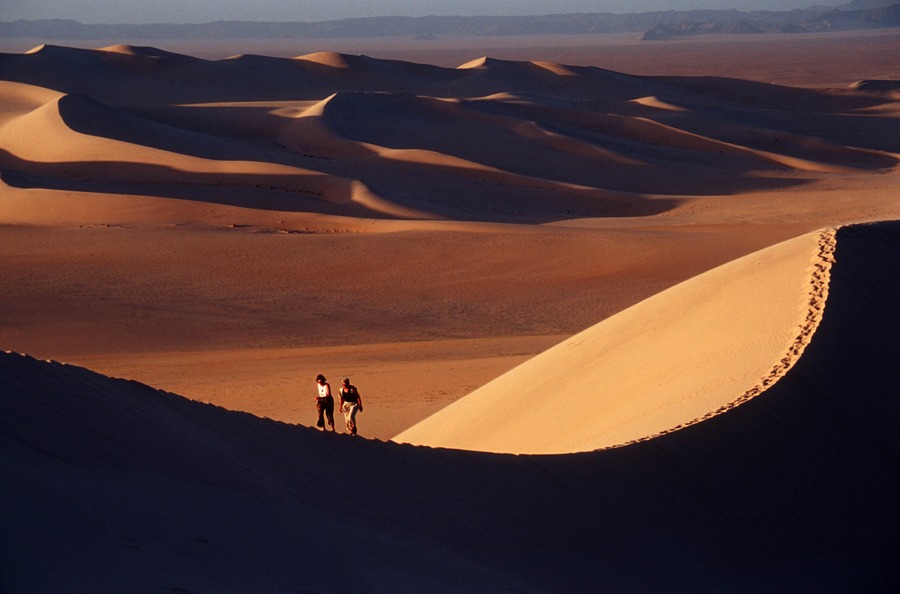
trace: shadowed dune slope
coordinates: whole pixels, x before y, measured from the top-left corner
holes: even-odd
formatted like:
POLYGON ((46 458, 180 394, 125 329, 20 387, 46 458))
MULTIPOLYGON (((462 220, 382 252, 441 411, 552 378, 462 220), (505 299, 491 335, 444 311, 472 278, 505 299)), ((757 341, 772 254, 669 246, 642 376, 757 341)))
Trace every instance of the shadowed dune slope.
POLYGON ((592 450, 616 445, 692 423, 711 411, 730 406, 740 394, 755 395, 782 375, 800 354, 819 322, 833 247, 833 231, 816 232, 763 250, 694 278, 634 306, 578 334, 550 350, 526 362, 397 436, 395 440, 421 445, 509 453, 550 454, 592 450))
POLYGON ((900 223, 879 223, 838 229, 824 315, 798 361, 762 394, 700 423, 625 447, 587 453, 549 456, 500 455, 357 440, 231 412, 77 368, 9 353, 0 355, 0 506, 19 511, 0 520, 3 591, 157 591, 164 589, 223 591, 306 590, 579 591, 890 592, 898 586, 900 468, 898 333, 900 223), (348 566, 342 553, 351 542, 358 562, 348 566))

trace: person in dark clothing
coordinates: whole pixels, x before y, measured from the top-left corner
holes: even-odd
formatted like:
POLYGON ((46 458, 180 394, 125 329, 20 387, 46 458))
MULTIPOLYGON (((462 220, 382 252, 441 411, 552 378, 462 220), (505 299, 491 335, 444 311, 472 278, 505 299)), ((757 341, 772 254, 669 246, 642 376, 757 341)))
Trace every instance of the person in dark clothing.
POLYGON ((345 378, 342 382, 342 386, 339 393, 340 399, 340 409, 344 415, 348 432, 353 436, 357 435, 356 415, 363 410, 362 399, 356 387, 351 384, 349 378, 345 378))

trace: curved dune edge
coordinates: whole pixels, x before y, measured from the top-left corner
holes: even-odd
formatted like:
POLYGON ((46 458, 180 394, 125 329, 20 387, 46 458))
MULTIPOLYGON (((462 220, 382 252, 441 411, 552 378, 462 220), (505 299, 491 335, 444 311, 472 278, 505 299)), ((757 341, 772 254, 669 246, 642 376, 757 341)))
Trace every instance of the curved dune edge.
POLYGON ((434 447, 517 454, 561 454, 606 449, 646 440, 690 426, 734 408, 768 389, 798 361, 822 319, 836 243, 835 229, 811 233, 745 257, 686 281, 590 328, 512 370, 396 436, 396 441, 434 447))
MULTIPOLYGON (((128 140, 107 137, 92 130, 80 131, 67 121, 64 111, 68 110, 68 117, 84 122, 100 121, 106 118, 123 118, 119 120, 135 127, 129 132, 135 135, 149 136, 160 133, 158 127, 153 123, 124 113, 83 96, 46 92, 47 101, 24 114, 18 115, 0 126, 0 138, 5 150, 24 160, 34 162, 35 166, 65 163, 115 163, 105 173, 108 178, 132 179, 135 174, 122 166, 136 164, 152 164, 160 169, 153 182, 166 181, 180 172, 220 174, 255 174, 271 176, 303 176, 308 179, 324 180, 333 177, 318 171, 263 161, 204 158, 139 144, 128 140), (48 143, 46 138, 55 138, 54 142, 48 143)), ((24 87, 34 97, 41 97, 40 87, 24 87)), ((205 142, 201 137, 196 142, 205 142)))
POLYGON ((782 358, 774 365, 768 374, 761 378, 757 383, 734 400, 700 417, 657 433, 602 449, 610 449, 649 440, 703 421, 728 411, 761 394, 787 373, 800 358, 822 320, 828 293, 830 271, 834 262, 837 228, 822 230, 818 244, 819 249, 815 257, 810 278, 808 309, 806 315, 795 339, 784 353, 782 358))

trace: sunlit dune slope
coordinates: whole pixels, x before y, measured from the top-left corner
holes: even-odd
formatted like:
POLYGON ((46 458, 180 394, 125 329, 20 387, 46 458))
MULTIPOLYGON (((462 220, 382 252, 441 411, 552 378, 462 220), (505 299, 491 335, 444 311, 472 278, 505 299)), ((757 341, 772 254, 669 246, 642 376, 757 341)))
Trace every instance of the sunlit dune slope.
MULTIPOLYGON (((900 485, 900 407, 896 398, 900 288, 895 269, 900 250, 900 223, 885 223, 841 228, 837 232, 824 315, 798 360, 768 390, 724 413, 654 439, 604 451, 554 456, 514 456, 417 447, 349 438, 278 423, 193 402, 128 381, 112 380, 81 368, 0 353, 0 504, 19 513, 3 516, 5 586, 18 591, 69 589, 74 580, 83 590, 133 590, 137 581, 148 589, 227 590, 238 582, 251 591, 289 589, 348 591, 366 583, 372 590, 427 589, 453 592, 582 590, 619 591, 896 591, 900 485), (346 564, 347 540, 352 542, 356 563, 346 564)), ((789 270, 818 243, 812 235, 757 257, 789 270)))
POLYGON ((30 53, 0 55, 4 82, 0 88, 0 164, 4 182, 14 187, 200 199, 234 205, 357 217, 539 223, 580 218, 649 216, 675 208, 680 197, 741 194, 766 189, 787 189, 806 182, 806 175, 889 170, 897 165, 899 130, 891 92, 866 89, 812 90, 717 78, 649 77, 547 62, 518 62, 484 58, 455 69, 335 53, 316 53, 289 59, 250 55, 211 62, 149 48, 116 45, 95 51, 44 45, 30 53))
POLYGON ((434 446, 511 453, 560 453, 592 450, 620 444, 681 427, 767 388, 796 361, 818 324, 824 301, 834 233, 826 231, 809 234, 748 256, 694 278, 653 297, 586 330, 502 376, 397 436, 398 441, 434 446))

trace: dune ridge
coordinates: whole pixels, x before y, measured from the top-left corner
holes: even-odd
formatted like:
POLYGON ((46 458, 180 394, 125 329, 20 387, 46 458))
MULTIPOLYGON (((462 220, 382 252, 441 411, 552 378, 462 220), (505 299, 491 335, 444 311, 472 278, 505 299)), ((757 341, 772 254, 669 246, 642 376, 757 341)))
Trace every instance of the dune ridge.
POLYGON ((822 319, 827 301, 828 287, 831 267, 834 261, 834 254, 836 247, 836 229, 827 229, 819 235, 818 250, 815 255, 809 280, 808 309, 796 337, 771 370, 752 387, 732 401, 691 421, 654 434, 642 437, 615 447, 619 447, 640 441, 645 441, 705 420, 727 411, 759 395, 784 376, 799 359, 815 333, 822 319))
POLYGON ((821 321, 835 246, 834 229, 814 233, 746 257, 689 280, 593 326, 523 364, 396 436, 395 440, 414 444, 507 453, 549 454, 613 448, 676 431, 725 412, 765 391, 795 364, 821 321), (567 421, 569 409, 577 411, 577 421, 567 421))
POLYGON ((463 591, 576 589, 588 582, 592 589, 845 590, 892 591, 896 584, 898 464, 900 408, 889 392, 899 381, 895 338, 899 320, 894 305, 900 293, 895 271, 900 222, 838 228, 824 315, 795 364, 765 391, 723 414, 649 440, 610 450, 556 456, 504 455, 436 449, 336 436, 201 404, 133 382, 109 379, 85 369, 10 353, 0 354, 4 391, 0 400, 0 470, 4 478, 0 501, 26 513, 3 518, 9 572, 3 578, 13 587, 37 583, 51 590, 74 577, 86 588, 122 588, 150 566, 158 572, 144 578, 147 589, 221 587, 238 582, 252 589, 292 588, 350 590, 363 583, 378 591, 407 586, 463 591), (341 573, 347 534, 352 534, 361 564, 341 573), (58 573, 35 572, 52 558, 58 573), (386 561, 401 552, 409 556, 403 565, 386 561), (189 551, 191 563, 177 563, 178 551, 189 551), (322 493, 338 494, 336 507, 322 493))

